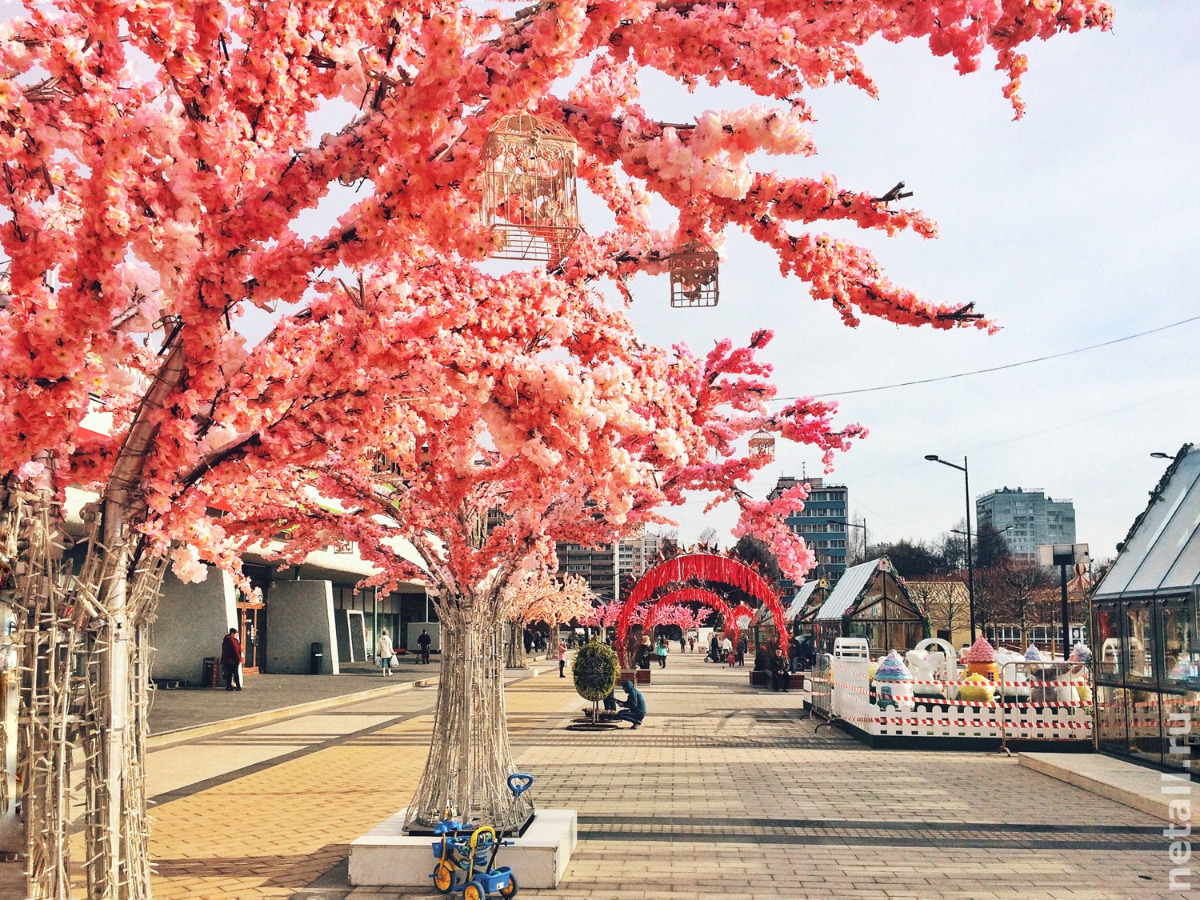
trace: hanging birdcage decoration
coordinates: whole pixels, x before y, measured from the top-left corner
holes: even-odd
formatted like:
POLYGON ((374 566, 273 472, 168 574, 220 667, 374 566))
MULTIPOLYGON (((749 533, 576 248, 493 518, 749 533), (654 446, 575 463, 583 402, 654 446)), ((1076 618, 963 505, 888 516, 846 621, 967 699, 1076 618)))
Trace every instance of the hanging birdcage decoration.
POLYGON ((775 438, 770 434, 761 430, 752 435, 749 441, 749 452, 752 457, 764 457, 769 461, 773 461, 775 457, 775 438))
POLYGON ((696 240, 684 245, 672 253, 669 260, 671 291, 671 306, 685 308, 716 307, 719 299, 718 274, 719 263, 717 252, 696 240))
POLYGON ((504 117, 498 121, 485 142, 481 170, 483 197, 482 222, 492 229, 499 241, 490 256, 508 259, 558 261, 580 233, 576 178, 576 142, 560 125, 523 113, 504 117))

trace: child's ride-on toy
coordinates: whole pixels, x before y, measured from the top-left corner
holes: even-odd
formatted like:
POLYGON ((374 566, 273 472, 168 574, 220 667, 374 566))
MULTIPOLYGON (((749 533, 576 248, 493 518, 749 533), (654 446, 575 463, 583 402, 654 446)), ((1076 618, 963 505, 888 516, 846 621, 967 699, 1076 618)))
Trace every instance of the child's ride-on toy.
MULTIPOLYGON (((510 867, 495 867, 495 861, 500 845, 510 845, 512 841, 501 841, 492 826, 466 827, 449 814, 446 819, 434 825, 434 833, 440 837, 431 846, 437 862, 432 877, 437 892, 444 894, 462 891, 464 900, 485 900, 494 893, 505 899, 515 896, 518 891, 517 881, 510 867)), ((523 772, 509 776, 508 785, 514 796, 518 797, 528 789, 533 782, 533 777, 523 772)))

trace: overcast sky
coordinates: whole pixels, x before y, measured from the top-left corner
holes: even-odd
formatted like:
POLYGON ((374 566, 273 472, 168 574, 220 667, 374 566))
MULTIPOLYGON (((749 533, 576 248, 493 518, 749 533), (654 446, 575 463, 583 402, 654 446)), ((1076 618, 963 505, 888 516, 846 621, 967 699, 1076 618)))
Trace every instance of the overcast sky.
MULTIPOLYGON (((940 223, 937 241, 860 234, 895 280, 937 302, 972 302, 1004 327, 999 335, 903 328, 876 321, 846 329, 828 304, 812 302, 801 281, 781 278, 771 255, 741 235, 730 235, 721 275, 721 301, 716 310, 671 310, 666 277, 636 281, 632 315, 647 338, 660 343, 682 339, 703 353, 722 335, 744 338, 761 325, 777 331, 770 349, 782 396, 843 391, 958 373, 1086 347, 1200 315, 1195 278, 1200 247, 1197 205, 1200 201, 1200 4, 1188 0, 1118 1, 1114 33, 1065 36, 1032 47, 1023 89, 1029 112, 1016 123, 991 67, 963 78, 919 43, 870 45, 863 55, 880 88, 879 101, 840 86, 815 93, 817 156, 781 170, 801 174, 833 172, 845 187, 883 192, 901 179, 916 193, 911 200, 940 223)), ((1080 542, 1090 543, 1094 559, 1111 556, 1167 464, 1148 456, 1200 438, 1199 320, 1127 342, 1043 363, 935 384, 841 397, 841 419, 867 425, 871 436, 839 459, 832 480, 848 485, 852 515, 866 516, 871 539, 931 539, 962 522, 965 504, 961 474, 923 459, 929 453, 969 464, 973 497, 1001 487, 1043 488, 1051 497, 1074 500, 1080 542)), ((653 85, 645 104, 673 120, 706 108, 738 105, 745 97, 733 88, 689 96, 664 83, 653 85)), ((760 478, 754 493, 762 495, 779 475, 821 475, 818 455, 781 445, 774 465, 760 478)), ((679 511, 681 538, 692 541, 707 524, 726 530, 732 515, 702 516, 699 502, 679 511)))

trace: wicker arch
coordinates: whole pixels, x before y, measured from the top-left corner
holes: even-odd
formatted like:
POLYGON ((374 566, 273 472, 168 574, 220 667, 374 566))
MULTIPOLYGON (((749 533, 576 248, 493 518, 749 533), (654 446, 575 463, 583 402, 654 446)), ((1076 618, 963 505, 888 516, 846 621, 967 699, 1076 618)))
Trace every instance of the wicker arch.
POLYGON ((628 629, 636 609, 652 598, 657 591, 665 587, 693 581, 724 584, 741 590, 758 600, 770 611, 779 634, 783 635, 787 633, 784 611, 778 595, 761 575, 739 560, 708 553, 688 553, 662 562, 647 571, 637 583, 624 602, 617 625, 617 652, 624 654, 628 629))

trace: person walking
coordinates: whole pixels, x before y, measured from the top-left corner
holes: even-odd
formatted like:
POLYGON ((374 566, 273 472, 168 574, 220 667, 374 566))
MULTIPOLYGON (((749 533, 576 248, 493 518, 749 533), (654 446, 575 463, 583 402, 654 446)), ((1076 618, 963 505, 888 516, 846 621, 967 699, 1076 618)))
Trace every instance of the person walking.
POLYGON ((717 663, 720 662, 720 641, 715 632, 711 635, 710 644, 710 658, 713 663, 717 663))
POLYGON ((383 676, 388 677, 392 675, 392 668, 394 653, 391 637, 389 636, 388 632, 385 628, 381 633, 377 643, 377 653, 383 676))
POLYGON ((660 669, 665 669, 666 665, 668 650, 668 645, 666 639, 660 636, 656 648, 656 653, 658 660, 660 669))
POLYGON ((422 663, 427 665, 430 661, 430 648, 432 640, 428 634, 426 629, 423 629, 421 634, 418 638, 417 642, 419 649, 422 663))
POLYGON ((748 640, 745 635, 741 635, 737 643, 736 653, 737 665, 744 668, 745 662, 745 657, 748 647, 748 640))
POLYGON ((244 660, 242 646, 237 636, 238 632, 236 628, 231 628, 223 640, 220 659, 226 684, 226 691, 242 691, 240 668, 244 660))
POLYGON ((567 658, 567 652, 568 648, 565 640, 560 639, 557 647, 560 678, 565 678, 565 670, 567 658))
POLYGON ((624 708, 617 713, 617 718, 623 720, 630 721, 632 725, 631 730, 638 728, 642 723, 645 717, 647 709, 644 697, 635 687, 632 681, 626 680, 621 684, 628 697, 621 704, 624 708))
POLYGON ((733 667, 735 663, 734 646, 730 637, 726 634, 721 641, 721 652, 723 657, 729 666, 733 667))

